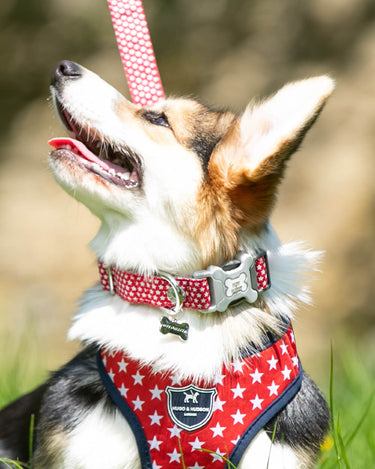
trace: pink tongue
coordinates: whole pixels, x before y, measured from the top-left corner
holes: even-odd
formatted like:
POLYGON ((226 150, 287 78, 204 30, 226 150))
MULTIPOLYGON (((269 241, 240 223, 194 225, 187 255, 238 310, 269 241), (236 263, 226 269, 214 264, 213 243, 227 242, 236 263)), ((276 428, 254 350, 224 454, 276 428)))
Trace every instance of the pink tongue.
POLYGON ((127 172, 126 170, 117 165, 113 164, 108 161, 103 160, 99 158, 93 153, 81 142, 75 139, 70 138, 67 137, 55 138, 49 140, 47 143, 56 149, 58 149, 65 145, 69 145, 78 150, 80 156, 89 161, 97 164, 107 171, 112 168, 117 172, 127 172))

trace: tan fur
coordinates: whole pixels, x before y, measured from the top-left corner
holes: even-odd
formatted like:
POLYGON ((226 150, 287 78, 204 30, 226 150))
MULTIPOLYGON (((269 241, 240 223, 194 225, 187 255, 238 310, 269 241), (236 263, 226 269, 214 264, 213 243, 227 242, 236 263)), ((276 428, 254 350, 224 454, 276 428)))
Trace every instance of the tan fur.
POLYGON ((209 177, 202 187, 197 199, 197 211, 196 222, 194 225, 194 238, 199 245, 203 260, 203 264, 207 266, 211 264, 219 265, 228 260, 233 258, 238 249, 238 233, 239 225, 231 215, 232 209, 232 205, 227 193, 217 184, 215 180, 209 177))

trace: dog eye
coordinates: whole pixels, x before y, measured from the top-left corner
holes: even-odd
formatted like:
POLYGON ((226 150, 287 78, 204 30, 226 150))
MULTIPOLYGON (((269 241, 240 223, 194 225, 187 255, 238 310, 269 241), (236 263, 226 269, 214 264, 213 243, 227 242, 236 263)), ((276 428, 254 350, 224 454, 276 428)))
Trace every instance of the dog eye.
POLYGON ((146 111, 143 113, 143 117, 149 122, 155 125, 171 128, 167 117, 164 113, 161 113, 153 111, 146 111))

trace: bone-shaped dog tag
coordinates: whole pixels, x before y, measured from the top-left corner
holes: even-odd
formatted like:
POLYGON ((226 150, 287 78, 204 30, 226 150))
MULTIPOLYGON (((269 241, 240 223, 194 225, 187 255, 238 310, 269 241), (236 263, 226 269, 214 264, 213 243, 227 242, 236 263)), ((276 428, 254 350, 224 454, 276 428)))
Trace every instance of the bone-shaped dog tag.
POLYGON ((166 334, 170 333, 178 336, 183 340, 187 340, 188 338, 189 324, 187 323, 178 323, 177 321, 171 320, 165 316, 161 318, 160 325, 161 323, 160 331, 162 334, 166 334))

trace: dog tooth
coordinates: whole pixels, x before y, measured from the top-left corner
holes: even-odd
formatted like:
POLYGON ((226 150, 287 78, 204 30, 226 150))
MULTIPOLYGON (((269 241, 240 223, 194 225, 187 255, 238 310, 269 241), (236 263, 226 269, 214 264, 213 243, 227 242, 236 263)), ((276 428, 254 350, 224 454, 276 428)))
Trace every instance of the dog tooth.
POLYGON ((121 179, 125 181, 128 181, 130 178, 130 173, 128 172, 124 173, 116 173, 116 177, 117 176, 121 179))
POLYGON ((111 167, 108 171, 108 173, 114 176, 116 175, 116 173, 114 169, 112 168, 111 167))

